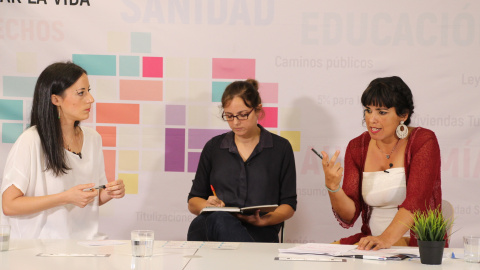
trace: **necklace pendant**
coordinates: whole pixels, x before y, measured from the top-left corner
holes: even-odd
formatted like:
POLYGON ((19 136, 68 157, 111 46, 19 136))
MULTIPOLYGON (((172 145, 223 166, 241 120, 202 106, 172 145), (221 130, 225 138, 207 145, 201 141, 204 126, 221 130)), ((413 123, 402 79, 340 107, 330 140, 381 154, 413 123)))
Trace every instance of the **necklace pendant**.
POLYGON ((389 159, 390 157, 390 155, 386 155, 386 158, 389 159))

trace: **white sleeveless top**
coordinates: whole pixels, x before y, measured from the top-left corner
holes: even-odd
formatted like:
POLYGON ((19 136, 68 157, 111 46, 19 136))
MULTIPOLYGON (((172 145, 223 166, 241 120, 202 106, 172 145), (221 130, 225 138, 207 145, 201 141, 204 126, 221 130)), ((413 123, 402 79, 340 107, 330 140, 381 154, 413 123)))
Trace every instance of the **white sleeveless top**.
MULTIPOLYGON (((368 172, 363 172, 362 195, 365 203, 371 207, 371 217, 369 223, 371 231, 373 236, 381 235, 390 224, 398 211, 398 207, 406 198, 406 179, 405 170, 402 166, 401 168, 396 168, 388 169, 389 174, 384 171, 368 172)), ((405 236, 409 236, 408 231, 405 236)))

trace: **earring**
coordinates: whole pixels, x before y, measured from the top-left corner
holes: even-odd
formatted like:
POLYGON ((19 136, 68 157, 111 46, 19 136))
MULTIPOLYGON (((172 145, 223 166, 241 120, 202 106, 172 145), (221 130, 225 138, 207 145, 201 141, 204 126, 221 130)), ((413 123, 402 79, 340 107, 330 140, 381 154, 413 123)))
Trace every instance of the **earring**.
POLYGON ((396 135, 400 138, 398 139, 403 139, 407 137, 408 133, 408 128, 404 123, 404 121, 401 121, 399 125, 397 126, 396 131, 396 135))

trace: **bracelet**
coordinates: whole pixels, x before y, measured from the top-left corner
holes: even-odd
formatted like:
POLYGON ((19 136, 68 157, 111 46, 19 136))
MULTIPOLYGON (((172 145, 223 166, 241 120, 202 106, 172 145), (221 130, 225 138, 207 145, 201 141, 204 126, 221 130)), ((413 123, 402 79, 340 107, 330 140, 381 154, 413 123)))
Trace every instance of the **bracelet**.
POLYGON ((341 188, 339 184, 339 187, 335 190, 333 190, 329 188, 325 185, 326 188, 329 192, 334 193, 338 192, 340 189, 341 188))

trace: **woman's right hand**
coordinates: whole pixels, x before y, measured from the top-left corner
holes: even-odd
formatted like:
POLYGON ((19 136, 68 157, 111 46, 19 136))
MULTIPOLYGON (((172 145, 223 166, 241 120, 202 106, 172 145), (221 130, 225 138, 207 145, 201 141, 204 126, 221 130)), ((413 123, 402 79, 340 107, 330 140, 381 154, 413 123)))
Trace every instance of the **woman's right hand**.
POLYGON ((209 196, 206 202, 206 207, 212 206, 217 207, 224 207, 225 205, 225 203, 217 197, 215 196, 209 196))
POLYGON ((332 190, 337 190, 339 187, 342 179, 343 173, 343 166, 342 168, 340 162, 335 163, 340 153, 341 152, 337 150, 331 159, 329 161, 329 157, 327 153, 323 151, 321 152, 323 156, 322 164, 325 176, 325 186, 332 190))
POLYGON ((94 201, 95 197, 99 196, 98 195, 98 190, 94 188, 95 184, 91 183, 92 184, 83 184, 75 186, 66 191, 67 198, 66 199, 68 204, 72 204, 77 206, 81 208, 83 208, 90 203, 94 201))

